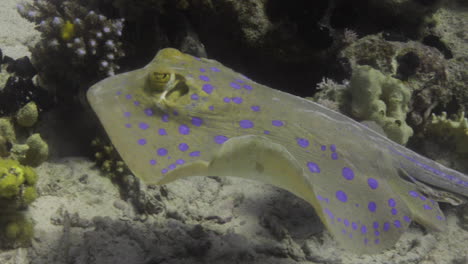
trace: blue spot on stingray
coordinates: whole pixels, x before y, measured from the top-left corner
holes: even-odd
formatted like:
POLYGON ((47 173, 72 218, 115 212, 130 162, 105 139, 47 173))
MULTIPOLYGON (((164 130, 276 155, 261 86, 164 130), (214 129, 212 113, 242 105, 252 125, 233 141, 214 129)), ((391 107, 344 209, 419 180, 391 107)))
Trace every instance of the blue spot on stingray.
POLYGON ((362 225, 361 228, 361 232, 362 234, 366 234, 367 233, 367 229, 366 225, 362 225))
POLYGON ((234 97, 232 98, 232 102, 233 102, 237 104, 241 104, 243 101, 244 100, 240 97, 234 97))
POLYGON ((187 135, 190 134, 190 129, 187 125, 183 124, 179 126, 179 133, 183 135, 187 135))
POLYGON ((147 123, 141 122, 139 124, 139 128, 143 130, 145 130, 149 128, 149 125, 147 123))
POLYGON ((376 179, 372 178, 368 178, 368 181, 367 179, 368 184, 371 189, 375 189, 378 188, 378 181, 376 179))
POLYGON ((272 120, 272 125, 275 126, 279 127, 284 125, 284 122, 280 120, 272 120))
POLYGON ((241 86, 238 84, 234 82, 231 82, 230 85, 232 88, 237 89, 241 89, 241 86))
POLYGON ((228 140, 228 137, 227 137, 223 135, 218 135, 214 137, 214 139, 215 143, 219 144, 223 144, 224 142, 228 140))
POLYGON ((189 156, 193 157, 197 157, 201 155, 199 154, 202 152, 198 151, 194 151, 194 152, 189 153, 189 156))
POLYGON ((319 164, 317 164, 313 162, 308 162, 307 165, 309 169, 310 172, 315 173, 320 173, 321 170, 320 169, 318 165, 319 164))
POLYGON ((375 212, 377 208, 377 207, 376 203, 371 201, 371 202, 368 203, 368 210, 371 212, 375 212))
POLYGON ((390 228, 390 223, 386 222, 383 224, 383 229, 384 231, 388 231, 390 228))
POLYGON ((307 139, 301 138, 297 138, 296 140, 298 145, 303 148, 305 148, 309 146, 309 141, 307 139))
POLYGON ((252 121, 248 120, 241 120, 240 122, 239 120, 239 125, 240 127, 245 129, 252 128, 254 127, 254 123, 252 121))
POLYGON ((400 220, 395 220, 394 222, 394 226, 398 228, 402 227, 401 226, 401 224, 400 220))
POLYGON ((251 110, 255 112, 259 112, 260 110, 260 106, 251 106, 251 110))
POLYGON ((348 198, 347 199, 347 194, 343 191, 342 190, 338 190, 335 194, 336 198, 340 201, 343 202, 347 202, 348 198))
POLYGON ((188 150, 189 148, 188 144, 184 143, 180 143, 178 147, 180 151, 183 151, 184 152, 188 150))
POLYGON ((342 170, 342 175, 345 179, 350 180, 354 179, 354 173, 352 169, 348 167, 344 167, 342 170))
POLYGON ((167 133, 165 129, 164 128, 160 128, 158 131, 158 134, 161 135, 167 135, 167 133))
POLYGON ((423 207, 425 210, 431 210, 432 208, 432 207, 426 204, 424 204, 423 207))
POLYGON ((144 113, 148 116, 152 116, 154 114, 152 109, 150 108, 148 108, 144 110, 144 113))
POLYGON ((209 80, 211 79, 207 76, 205 75, 201 75, 199 76, 200 80, 207 82, 211 81, 209 80))
POLYGON ((334 151, 331 155, 331 159, 333 160, 337 160, 338 158, 338 154, 335 152, 334 151))
POLYGON ((246 84, 242 86, 246 89, 246 90, 251 91, 253 88, 249 85, 246 84))
POLYGON ((205 93, 210 94, 213 92, 214 88, 214 86, 210 84, 204 84, 202 87, 202 89, 205 93))
POLYGON ((160 148, 157 150, 157 154, 160 156, 164 156, 168 154, 168 150, 164 148, 160 148))
POLYGON ((197 117, 192 117, 192 125, 199 127, 200 126, 203 124, 203 120, 201 118, 197 117))

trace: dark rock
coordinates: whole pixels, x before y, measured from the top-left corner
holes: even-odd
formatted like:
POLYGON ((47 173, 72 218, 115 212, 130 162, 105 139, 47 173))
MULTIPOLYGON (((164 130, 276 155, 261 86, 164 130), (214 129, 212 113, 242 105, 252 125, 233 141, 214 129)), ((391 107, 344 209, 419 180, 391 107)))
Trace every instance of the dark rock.
POLYGON ((408 78, 416 73, 417 68, 420 64, 420 60, 418 56, 415 52, 409 52, 401 56, 397 57, 397 61, 399 64, 397 71, 397 77, 402 80, 407 80, 408 78))
POLYGON ((7 81, 4 89, 0 91, 0 115, 10 115, 15 113, 23 106, 30 101, 34 101, 38 105, 39 109, 43 110, 47 110, 51 108, 53 104, 52 98, 47 91, 41 88, 34 85, 31 79, 22 78, 15 76, 11 76, 7 81))
POLYGON ((387 32, 383 32, 382 36, 384 37, 382 38, 388 41, 392 41, 407 42, 409 41, 408 36, 407 38, 404 34, 390 31, 385 31, 387 32))
POLYGON ((10 57, 5 55, 3 58, 2 64, 9 64, 14 62, 14 59, 10 57))
POLYGON ((451 51, 444 42, 442 42, 438 36, 430 35, 425 37, 424 38, 422 42, 422 43, 428 46, 429 46, 433 47, 437 49, 443 54, 446 59, 450 59, 453 58, 453 55, 451 51))
POLYGON ((26 56, 23 57, 18 59, 10 63, 8 67, 7 66, 7 71, 11 73, 15 73, 19 76, 23 78, 32 78, 37 72, 33 65, 31 64, 30 59, 26 56))

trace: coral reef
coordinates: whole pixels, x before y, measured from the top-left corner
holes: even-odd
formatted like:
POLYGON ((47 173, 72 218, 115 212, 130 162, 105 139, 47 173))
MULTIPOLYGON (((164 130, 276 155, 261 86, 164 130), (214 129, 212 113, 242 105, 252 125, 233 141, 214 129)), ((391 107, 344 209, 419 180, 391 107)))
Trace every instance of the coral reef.
POLYGON ((111 179, 120 179, 124 176, 130 174, 130 171, 122 160, 112 144, 109 142, 106 143, 103 139, 99 138, 95 138, 91 143, 92 148, 93 146, 94 157, 98 166, 100 167, 101 172, 111 179))
POLYGON ((38 133, 30 134, 27 130, 36 124, 38 117, 37 107, 34 102, 30 102, 19 110, 15 118, 4 117, 0 118, 0 157, 8 157, 18 161, 25 165, 36 167, 38 166, 48 158, 49 152, 48 146, 38 133))
POLYGON ((357 66, 354 70, 350 83, 349 90, 351 97, 351 112, 354 117, 360 120, 369 120, 374 121, 381 126, 389 138, 399 143, 404 145, 413 134, 412 128, 407 125, 405 121, 408 110, 408 105, 411 94, 409 89, 400 81, 394 78, 386 76, 379 71, 374 69, 369 66, 357 66))
POLYGON ((33 234, 33 228, 32 223, 25 215, 24 209, 36 199, 37 195, 36 189, 37 175, 35 171, 31 166, 38 166, 46 160, 48 156, 48 145, 42 139, 38 133, 30 135, 30 131, 37 122, 39 115, 37 105, 33 102, 29 102, 18 111, 15 117, 0 117, 0 225, 0 247, 19 247, 28 246, 33 234))
POLYGON ((37 108, 43 110, 50 109, 53 104, 53 102, 48 92, 34 83, 33 78, 37 72, 31 63, 28 57, 22 57, 15 60, 7 56, 2 56, 2 53, 0 49, 0 116, 15 114, 18 110, 32 100, 37 104, 37 108))
POLYGON ((32 238, 33 230, 32 224, 24 215, 23 210, 36 199, 37 195, 36 188, 37 176, 34 170, 30 167, 21 165, 17 160, 7 159, 0 158, 0 210, 2 213, 0 219, 0 247, 10 247, 27 246, 32 238))
POLYGON ((37 122, 39 113, 38 112, 38 108, 35 102, 31 101, 32 102, 27 103, 24 107, 19 110, 16 116, 16 120, 20 126, 25 127, 31 127, 37 122))
POLYGON ((467 156, 468 154, 468 120, 465 116, 465 112, 462 112, 457 116, 454 117, 454 119, 447 119, 447 112, 441 112, 443 113, 439 116, 432 114, 432 118, 430 123, 428 124, 427 129, 428 130, 427 134, 433 137, 437 138, 440 143, 455 151, 457 154, 467 156))
POLYGON ((42 39, 36 46, 31 48, 33 64, 38 70, 41 83, 46 84, 49 89, 53 89, 61 100, 66 100, 77 95, 78 88, 86 87, 92 82, 109 75, 113 75, 119 67, 116 61, 124 55, 121 40, 123 24, 123 19, 111 19, 87 7, 85 3, 74 0, 67 1, 49 0, 35 0, 32 4, 26 3, 21 3, 17 5, 18 12, 26 19, 36 24, 38 29, 42 34, 42 39))
POLYGON ((410 103, 410 110, 407 121, 409 125, 413 127, 422 126, 427 122, 430 114, 436 107, 443 108, 453 99, 455 87, 458 85, 456 79, 448 77, 449 68, 448 63, 441 52, 435 48, 429 47, 416 41, 409 41, 403 42, 386 40, 382 33, 361 38, 343 50, 339 55, 347 61, 352 69, 359 65, 368 65, 388 76, 392 76, 404 82, 410 90, 412 97, 410 103))
MULTIPOLYGON (((0 159, 0 199, 10 199, 13 204, 16 204, 12 207, 23 207, 31 203, 35 199, 36 195, 35 191, 34 191, 29 188, 33 188, 37 180, 37 175, 31 167, 21 165, 18 161, 10 159, 0 159)), ((4 208, 9 206, 3 206, 4 208)))
MULTIPOLYGON (((463 109, 468 109, 468 90, 465 88, 468 81, 468 54, 466 44, 468 41, 468 36, 465 29, 468 28, 468 19, 467 21, 468 6, 466 1, 443 1, 441 6, 429 19, 430 26, 424 28, 424 37, 421 39, 423 44, 436 48, 442 53, 447 61, 447 79, 450 80, 450 86, 445 88, 452 89, 454 98, 458 105, 463 109)), ((451 114, 456 113, 458 109, 451 107, 451 114)))

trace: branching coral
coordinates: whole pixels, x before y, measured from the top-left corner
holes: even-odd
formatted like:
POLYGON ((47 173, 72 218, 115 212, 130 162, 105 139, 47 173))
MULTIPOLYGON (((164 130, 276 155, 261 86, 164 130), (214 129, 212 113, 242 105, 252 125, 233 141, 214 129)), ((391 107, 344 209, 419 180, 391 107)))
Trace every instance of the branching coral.
MULTIPOLYGON (((120 39, 123 27, 123 19, 110 19, 103 15, 91 10, 79 1, 73 0, 66 1, 50 0, 35 0, 32 4, 22 3, 17 5, 18 12, 28 20, 37 24, 37 28, 42 34, 42 39, 35 47, 31 47, 32 59, 42 81, 50 85, 58 86, 62 85, 75 86, 70 88, 79 89, 81 85, 88 86, 90 82, 109 75, 113 75, 119 68, 116 61, 124 55, 120 39), (60 85, 56 80, 61 80, 60 85)), ((73 89, 68 89, 62 93, 73 94, 73 89)))

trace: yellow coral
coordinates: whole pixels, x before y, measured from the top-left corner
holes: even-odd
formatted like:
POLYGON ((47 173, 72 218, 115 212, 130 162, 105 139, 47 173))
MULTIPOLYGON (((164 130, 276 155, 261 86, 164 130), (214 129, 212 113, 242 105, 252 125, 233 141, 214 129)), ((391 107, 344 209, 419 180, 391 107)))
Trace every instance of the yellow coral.
POLYGON ((62 27, 61 32, 61 38, 66 41, 67 41, 74 37, 75 33, 75 26, 71 21, 67 20, 62 27))
MULTIPOLYGON (((22 205, 23 206, 27 205, 34 201, 37 195, 36 191, 34 186, 37 181, 37 176, 34 170, 30 167, 26 166, 22 166, 18 161, 10 159, 0 159, 0 199, 10 199, 14 198, 18 201, 21 201, 22 205)), ((1 202, 0 205, 1 208, 1 202)))
POLYGON ((12 198, 18 195, 20 191, 20 187, 24 182, 25 179, 23 169, 22 167, 17 161, 8 159, 0 159, 0 198, 12 198))

